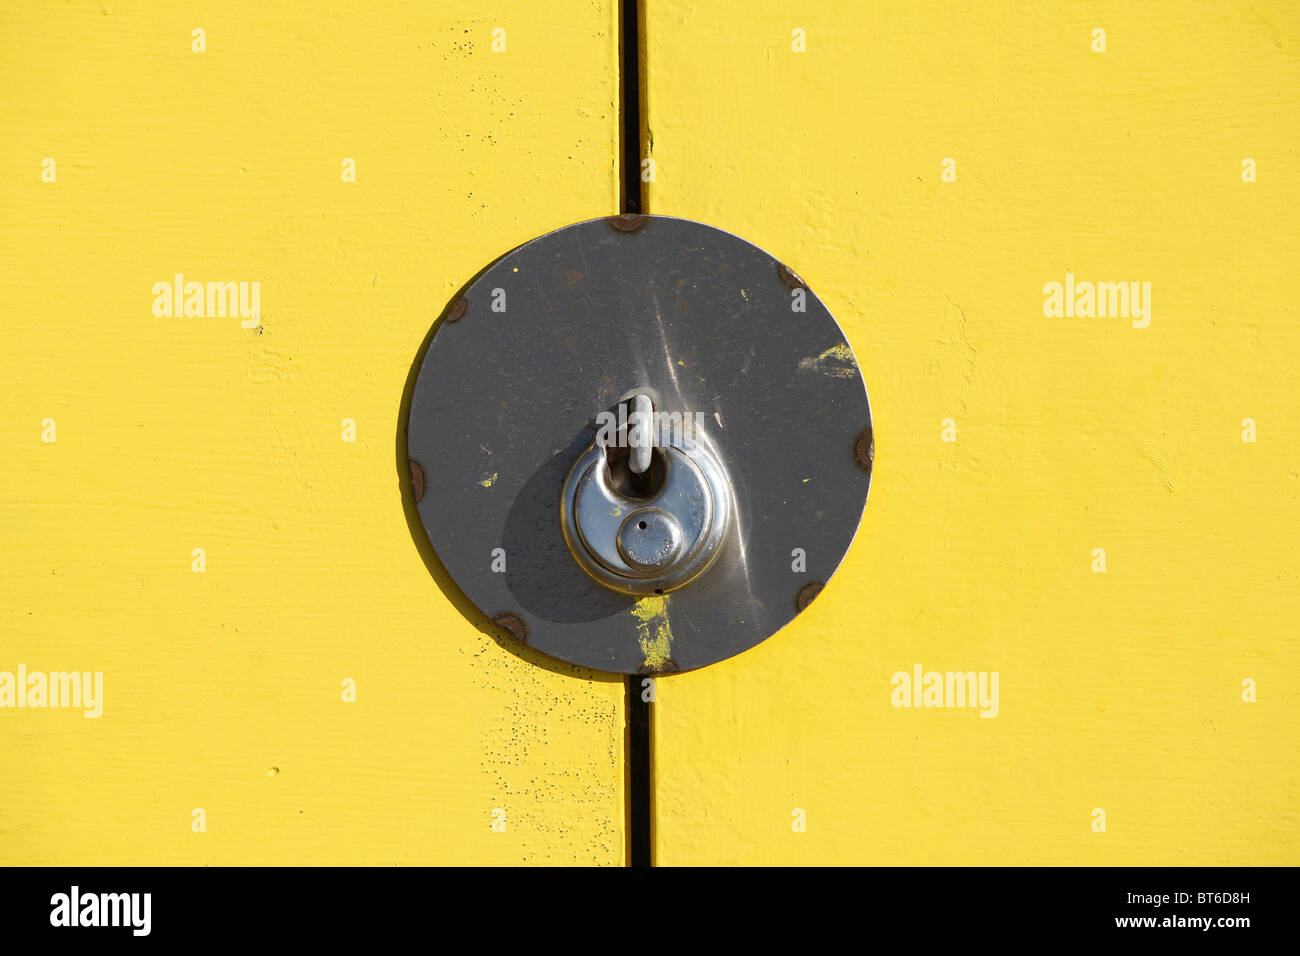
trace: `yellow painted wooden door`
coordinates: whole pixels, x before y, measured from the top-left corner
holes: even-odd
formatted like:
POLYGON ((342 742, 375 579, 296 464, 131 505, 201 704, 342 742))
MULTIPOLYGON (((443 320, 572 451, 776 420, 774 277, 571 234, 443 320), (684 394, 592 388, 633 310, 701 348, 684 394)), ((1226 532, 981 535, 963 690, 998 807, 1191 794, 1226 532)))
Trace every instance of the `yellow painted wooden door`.
POLYGON ((500 252, 562 223, 617 211, 617 9, 610 3, 571 4, 561 24, 546 6, 474 2, 327 5, 243 3, 154 4, 109 1, 10 5, 0 12, 0 257, 3 453, 0 494, 6 528, 0 563, 0 671, 103 673, 102 715, 89 719, 75 709, 0 709, 0 863, 622 863, 624 858, 623 683, 612 675, 554 673, 506 650, 430 576, 426 541, 410 529, 399 413, 419 346, 454 290, 500 252), (259 282, 259 317, 155 315, 155 283, 259 282))
MULTIPOLYGON (((1297 563, 1300 426, 1293 375, 1300 356, 1295 304, 1300 13, 1289 3, 975 4, 646 0, 642 6, 645 211, 702 220, 753 241, 796 269, 830 307, 854 348, 871 396, 877 452, 867 515, 844 565, 809 609, 775 637, 734 659, 655 682, 652 792, 656 863, 867 863, 1240 864, 1297 862, 1297 563), (986 699, 953 700, 968 672, 986 699)), ((625 688, 619 676, 548 666, 501 638, 446 577, 414 520, 401 419, 418 347, 455 290, 501 252, 550 229, 619 210, 619 4, 155 4, 35 1, 0 10, 0 356, 0 451, 0 864, 622 863, 626 860, 625 688), (40 705, 19 672, 46 676, 40 705)))
POLYGON ((866 517, 844 565, 813 605, 775 638, 720 666, 660 681, 655 720, 656 859, 660 863, 1297 864, 1298 637, 1300 425, 1295 378, 1300 342, 1291 290, 1298 260, 1300 11, 1292 4, 753 3, 708 5, 668 0, 647 3, 647 119, 656 169, 649 211, 722 223, 796 268, 835 313, 857 355, 871 398, 877 452, 866 517), (895 674, 943 674, 952 673, 999 674, 998 708, 895 706, 895 674), (1143 310, 1054 316, 1047 285, 1150 282, 1143 310))

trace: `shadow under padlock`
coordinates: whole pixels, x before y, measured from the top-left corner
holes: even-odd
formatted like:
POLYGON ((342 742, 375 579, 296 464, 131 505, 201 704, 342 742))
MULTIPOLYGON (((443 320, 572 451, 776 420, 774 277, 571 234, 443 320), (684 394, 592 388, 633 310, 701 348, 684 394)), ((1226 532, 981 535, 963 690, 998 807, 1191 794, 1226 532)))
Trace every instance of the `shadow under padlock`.
POLYGON ((507 514, 502 540, 507 562, 505 580, 511 594, 525 611, 556 623, 594 621, 630 610, 636 599, 604 587, 576 566, 559 531, 557 508, 565 482, 576 459, 591 445, 596 433, 594 428, 585 425, 569 444, 528 478, 507 514))

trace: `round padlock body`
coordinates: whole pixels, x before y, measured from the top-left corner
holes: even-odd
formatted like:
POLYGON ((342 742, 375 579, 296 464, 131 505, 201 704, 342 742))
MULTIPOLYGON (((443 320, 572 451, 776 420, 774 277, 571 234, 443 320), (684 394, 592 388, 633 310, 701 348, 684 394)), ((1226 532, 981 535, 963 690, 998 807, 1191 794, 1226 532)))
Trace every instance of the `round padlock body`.
POLYGON ((694 581, 710 567, 727 540, 732 523, 733 505, 729 482, 722 464, 701 434, 693 437, 687 448, 661 444, 662 468, 639 492, 630 487, 633 480, 619 481, 614 475, 623 462, 613 461, 600 437, 578 458, 561 491, 560 520, 571 557, 596 581, 613 590, 636 595, 663 595, 694 581))
POLYGON ((434 550, 455 583, 481 611, 538 650, 573 664, 619 673, 658 673, 697 668, 732 656, 764 640, 790 621, 837 569, 859 526, 869 487, 874 445, 866 390, 854 353, 829 311, 798 276, 759 248, 723 230, 678 218, 646 216, 590 220, 558 230, 517 248, 491 264, 452 302, 434 332, 415 381, 407 427, 408 455, 424 482, 416 507, 434 550), (656 424, 653 449, 625 449, 633 433, 620 418, 634 395, 651 397, 656 424), (646 471, 628 475, 628 462, 639 460, 646 471))

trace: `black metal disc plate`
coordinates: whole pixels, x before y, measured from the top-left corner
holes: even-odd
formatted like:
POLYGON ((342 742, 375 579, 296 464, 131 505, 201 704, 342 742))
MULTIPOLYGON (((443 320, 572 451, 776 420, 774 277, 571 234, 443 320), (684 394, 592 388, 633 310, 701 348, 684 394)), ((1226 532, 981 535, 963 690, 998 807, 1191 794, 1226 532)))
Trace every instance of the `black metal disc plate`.
POLYGON ((845 336, 826 308, 796 275, 759 248, 723 230, 679 218, 646 216, 597 219, 562 228, 516 248, 488 267, 446 311, 418 373, 408 423, 408 456, 423 469, 426 490, 418 505, 421 520, 443 565, 472 602, 532 647, 568 662, 622 674, 690 670, 730 657, 766 639, 791 620, 837 569, 859 526, 868 492, 873 445, 866 387, 845 336), (595 437, 595 417, 639 387, 654 390, 665 409, 701 413, 704 426, 723 459, 735 493, 734 523, 717 562, 699 578, 663 596, 640 598, 609 590, 586 575, 566 548, 559 517, 561 490, 571 465, 595 437))

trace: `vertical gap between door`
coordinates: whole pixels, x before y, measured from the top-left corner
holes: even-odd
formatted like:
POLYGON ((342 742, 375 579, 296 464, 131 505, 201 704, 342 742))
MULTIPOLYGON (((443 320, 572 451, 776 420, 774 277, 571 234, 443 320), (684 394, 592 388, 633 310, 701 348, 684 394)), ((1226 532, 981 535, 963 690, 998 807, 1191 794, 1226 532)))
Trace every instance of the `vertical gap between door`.
MULTIPOLYGON (((619 0, 620 146, 620 211, 625 214, 640 214, 647 211, 640 172, 643 153, 642 93, 644 85, 644 11, 639 0, 619 0)), ((653 866, 653 745, 651 703, 643 696, 642 677, 629 674, 626 678, 625 778, 626 800, 626 862, 633 867, 653 866)))

